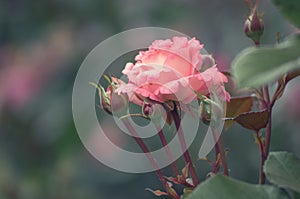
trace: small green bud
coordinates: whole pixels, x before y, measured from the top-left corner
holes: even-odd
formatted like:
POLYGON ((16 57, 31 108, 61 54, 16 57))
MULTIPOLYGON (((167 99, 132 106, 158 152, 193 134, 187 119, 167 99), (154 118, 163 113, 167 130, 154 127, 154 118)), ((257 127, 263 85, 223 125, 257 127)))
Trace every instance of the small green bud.
POLYGON ((203 123, 207 125, 209 125, 211 120, 211 105, 208 101, 202 100, 200 102, 199 112, 199 116, 203 123))
POLYGON ((111 115, 112 113, 110 99, 110 92, 105 91, 105 90, 101 85, 97 85, 98 92, 101 104, 102 107, 104 111, 111 115))
POLYGON ((90 84, 94 86, 98 89, 98 92, 101 104, 103 110, 109 114, 115 116, 120 117, 125 115, 128 108, 128 104, 129 102, 127 94, 119 94, 115 91, 118 86, 122 83, 122 81, 116 78, 112 77, 110 80, 108 76, 104 76, 108 81, 110 85, 108 86, 106 90, 100 85, 99 84, 91 83, 90 84))

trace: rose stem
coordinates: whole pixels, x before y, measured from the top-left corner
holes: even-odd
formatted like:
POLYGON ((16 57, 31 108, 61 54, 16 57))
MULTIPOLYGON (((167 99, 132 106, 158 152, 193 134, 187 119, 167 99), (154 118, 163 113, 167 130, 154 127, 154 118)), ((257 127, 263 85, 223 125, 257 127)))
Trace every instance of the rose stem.
POLYGON ((258 144, 259 149, 261 156, 260 169, 259 180, 259 184, 264 184, 265 182, 265 175, 263 171, 263 167, 266 155, 265 157, 265 154, 264 147, 263 143, 259 134, 259 133, 258 129, 255 133, 255 136, 258 142, 257 144, 258 144))
MULTIPOLYGON (((268 122, 266 128, 266 134, 265 138, 264 145, 262 145, 264 149, 264 156, 260 157, 262 158, 261 162, 260 171, 261 175, 260 180, 260 184, 265 184, 266 182, 266 177, 264 172, 263 171, 263 166, 265 161, 268 156, 270 147, 271 135, 271 127, 272 123, 271 122, 272 106, 269 93, 268 85, 267 84, 264 88, 263 86, 263 94, 264 100, 263 105, 267 108, 268 114, 268 122)), ((260 47, 260 43, 258 42, 259 43, 255 43, 256 47, 260 47)))
POLYGON ((177 111, 176 108, 176 106, 172 112, 171 112, 173 117, 178 134, 179 140, 182 150, 184 154, 183 153, 186 162, 189 166, 189 172, 191 177, 193 181, 193 183, 196 187, 199 183, 199 182, 195 169, 191 160, 190 155, 187 149, 184 136, 182 129, 180 125, 180 119, 177 111))
POLYGON ((224 147, 222 140, 222 139, 220 136, 217 142, 217 145, 219 149, 220 153, 221 163, 222 163, 223 171, 224 175, 229 176, 229 171, 227 162, 226 155, 224 147))
MULTIPOLYGON (((150 151, 146 145, 132 126, 128 120, 129 119, 125 119, 127 118, 123 119, 123 122, 126 127, 132 135, 135 140, 145 154, 148 159, 150 163, 154 168, 156 173, 159 178, 159 179, 162 183, 163 186, 165 190, 169 193, 169 187, 167 184, 167 182, 164 177, 162 173, 157 164, 152 156, 150 151)), ((179 196, 176 196, 173 198, 178 199, 179 199, 179 196)))
MULTIPOLYGON (((271 127, 272 123, 271 120, 272 112, 272 108, 270 99, 268 86, 265 86, 263 90, 264 91, 264 95, 266 107, 268 111, 268 122, 266 128, 266 132, 264 148, 264 155, 262 158, 262 166, 263 166, 265 161, 268 156, 270 148, 271 134, 271 127)), ((263 172, 263 168, 261 168, 262 175, 261 175, 262 177, 260 181, 261 184, 265 184, 266 180, 265 173, 263 172)))
POLYGON ((171 153, 170 149, 167 144, 167 141, 162 130, 163 129, 158 126, 155 128, 157 128, 159 137, 164 148, 166 152, 168 158, 171 163, 171 166, 173 171, 176 176, 176 177, 181 174, 180 173, 175 163, 171 153))
POLYGON ((224 175, 229 176, 229 172, 228 165, 226 157, 226 155, 224 147, 221 136, 220 135, 218 139, 216 136, 215 128, 212 127, 212 131, 214 136, 214 139, 217 140, 216 145, 215 143, 216 159, 219 153, 220 155, 220 157, 223 170, 224 175))

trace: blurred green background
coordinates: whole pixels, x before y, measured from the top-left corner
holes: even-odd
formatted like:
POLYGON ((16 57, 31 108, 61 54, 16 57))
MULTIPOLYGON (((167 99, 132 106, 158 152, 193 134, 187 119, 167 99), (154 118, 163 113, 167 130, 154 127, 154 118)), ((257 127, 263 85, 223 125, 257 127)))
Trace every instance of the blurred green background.
MULTIPOLYGON (((106 167, 93 158, 83 146, 76 132, 72 117, 71 99, 73 82, 81 63, 85 57, 98 43, 115 34, 128 29, 147 26, 156 26, 174 29, 199 39, 206 49, 215 56, 221 69, 228 69, 231 61, 237 53, 253 43, 243 34, 243 24, 248 11, 243 0, 212 1, 200 0, 165 0, 159 1, 125 0, 46 0, 42 1, 34 0, 0 0, 0 199, 68 199, 103 198, 117 199, 144 198, 155 198, 146 188, 159 189, 161 187, 154 173, 140 174, 126 174, 106 167)), ((299 85, 300 81, 296 79, 291 82, 284 96, 278 103, 274 112, 272 150, 289 150, 300 156, 300 118, 300 89, 299 85)), ((231 176, 256 184, 258 177, 259 154, 251 132, 237 125, 223 133, 225 145, 229 150, 228 157, 231 176)), ((262 40, 263 44, 274 43, 277 30, 284 37, 297 30, 285 22, 274 6, 267 0, 259 4, 259 10, 264 12, 265 32, 262 40)), ((203 180, 210 169, 207 162, 197 161, 199 175, 203 180)), ((197 141, 192 147, 193 159, 197 159, 196 155, 197 141)), ((171 174, 167 167, 163 172, 171 174)), ((103 119, 107 116, 102 112, 103 119)))

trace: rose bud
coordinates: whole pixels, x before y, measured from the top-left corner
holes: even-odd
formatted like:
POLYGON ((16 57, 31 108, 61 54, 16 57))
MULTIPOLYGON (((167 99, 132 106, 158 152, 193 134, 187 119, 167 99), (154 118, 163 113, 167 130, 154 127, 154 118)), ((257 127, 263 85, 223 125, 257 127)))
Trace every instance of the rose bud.
POLYGON ((166 120, 167 118, 167 112, 163 105, 164 104, 159 103, 146 99, 143 104, 142 107, 142 111, 143 115, 150 119, 154 122, 161 122, 161 120, 166 120))
POLYGON ((129 102, 127 94, 119 94, 115 91, 118 86, 122 83, 122 81, 116 78, 111 78, 111 81, 110 79, 108 80, 110 84, 107 88, 105 92, 105 90, 101 85, 93 83, 89 83, 94 86, 98 89, 98 93, 100 100, 102 108, 104 111, 111 115, 116 115, 114 116, 120 117, 126 114, 126 111, 128 107, 128 102, 129 102))
POLYGON ((128 109, 128 99, 127 95, 123 94, 118 94, 114 91, 112 92, 111 93, 111 109, 114 116, 120 117, 125 115, 128 113, 126 112, 128 109))
POLYGON ((151 117, 151 116, 153 113, 153 109, 151 104, 149 103, 144 103, 142 107, 142 111, 143 115, 145 115, 147 117, 151 117))
POLYGON ((201 101, 200 103, 199 112, 199 116, 203 123, 207 125, 209 125, 211 120, 211 104, 207 101, 201 101))
POLYGON ((249 0, 248 2, 248 6, 250 10, 251 13, 246 20, 244 24, 244 31, 246 35, 254 41, 255 45, 259 45, 260 41, 260 37, 261 37, 264 31, 264 25, 262 17, 258 15, 257 10, 257 6, 258 2, 257 0, 253 8, 249 0))
POLYGON ((105 90, 101 85, 97 85, 98 91, 99 96, 101 104, 103 110, 109 114, 112 115, 111 105, 110 98, 110 89, 106 89, 108 90, 106 92, 105 90))
POLYGON ((116 90, 123 82, 120 80, 116 78, 112 77, 112 82, 110 86, 109 85, 108 90, 110 93, 110 102, 111 110, 113 115, 119 117, 126 115, 127 113, 129 101, 127 94, 119 93, 116 92, 116 90))

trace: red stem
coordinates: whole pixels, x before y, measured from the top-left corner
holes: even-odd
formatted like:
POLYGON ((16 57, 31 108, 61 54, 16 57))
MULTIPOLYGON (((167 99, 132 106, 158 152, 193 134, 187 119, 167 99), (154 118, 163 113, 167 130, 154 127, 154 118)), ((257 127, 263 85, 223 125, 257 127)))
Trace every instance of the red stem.
POLYGON ((266 86, 263 88, 264 94, 265 108, 267 108, 268 112, 268 122, 266 128, 266 134, 264 144, 262 145, 263 147, 263 154, 261 158, 261 166, 260 171, 261 175, 260 180, 260 184, 265 184, 266 182, 266 177, 264 172, 263 171, 263 166, 265 161, 268 156, 270 148, 271 136, 271 129, 272 121, 271 123, 272 107, 269 92, 268 86, 266 86))
MULTIPOLYGON (((272 108, 274 104, 275 100, 274 102, 272 101, 271 103, 268 86, 267 84, 263 89, 263 95, 264 99, 262 103, 265 108, 267 108, 268 112, 268 122, 266 128, 266 134, 264 144, 262 142, 263 151, 264 152, 260 154, 265 154, 261 157, 260 174, 260 184, 265 184, 266 180, 266 177, 264 172, 263 171, 263 166, 266 159, 269 153, 271 137, 271 127, 272 123, 271 120, 272 108)), ((259 47, 261 43, 257 42, 255 44, 256 47, 259 47)))
POLYGON ((216 159, 219 153, 220 155, 220 157, 223 170, 224 175, 229 176, 229 172, 228 165, 226 157, 226 155, 224 147, 221 136, 217 137, 217 135, 216 131, 212 126, 212 131, 214 138, 216 141, 215 147, 216 157, 216 159))
POLYGON ((176 109, 176 106, 172 112, 171 111, 174 120, 178 135, 180 144, 183 152, 184 158, 186 162, 189 166, 189 172, 193 182, 194 186, 197 186, 199 183, 199 181, 194 167, 189 153, 187 149, 186 143, 185 141, 184 134, 180 125, 180 118, 176 109))
POLYGON ((168 148, 167 141, 161 128, 157 127, 159 137, 164 148, 166 152, 168 158, 171 163, 171 165, 172 169, 176 176, 180 175, 180 173, 176 165, 172 156, 172 154, 169 147, 168 148))
POLYGON ((266 177, 263 171, 263 166, 266 159, 266 157, 263 143, 259 134, 259 131, 256 131, 255 135, 258 142, 257 144, 258 144, 259 149, 261 156, 260 169, 259 180, 259 184, 265 184, 266 178, 266 177))
POLYGON ((271 118, 272 110, 270 98, 268 87, 267 85, 264 89, 265 93, 267 107, 266 107, 268 110, 268 123, 266 129, 266 134, 265 147, 265 151, 267 157, 268 155, 270 146, 271 134, 271 118))
MULTIPOLYGON (((157 164, 152 156, 150 151, 146 145, 132 126, 128 120, 128 119, 124 118, 123 121, 124 124, 131 134, 144 153, 148 159, 150 163, 154 168, 156 173, 159 178, 160 182, 161 181, 164 188, 169 194, 169 187, 162 173, 157 164)), ((181 198, 177 195, 173 197, 175 198, 173 199, 179 199, 181 198)), ((174 193, 171 194, 174 195, 174 193)))
POLYGON ((227 161, 225 152, 223 144, 221 137, 220 137, 217 142, 217 143, 220 153, 221 162, 223 170, 224 175, 229 176, 229 171, 227 161))

